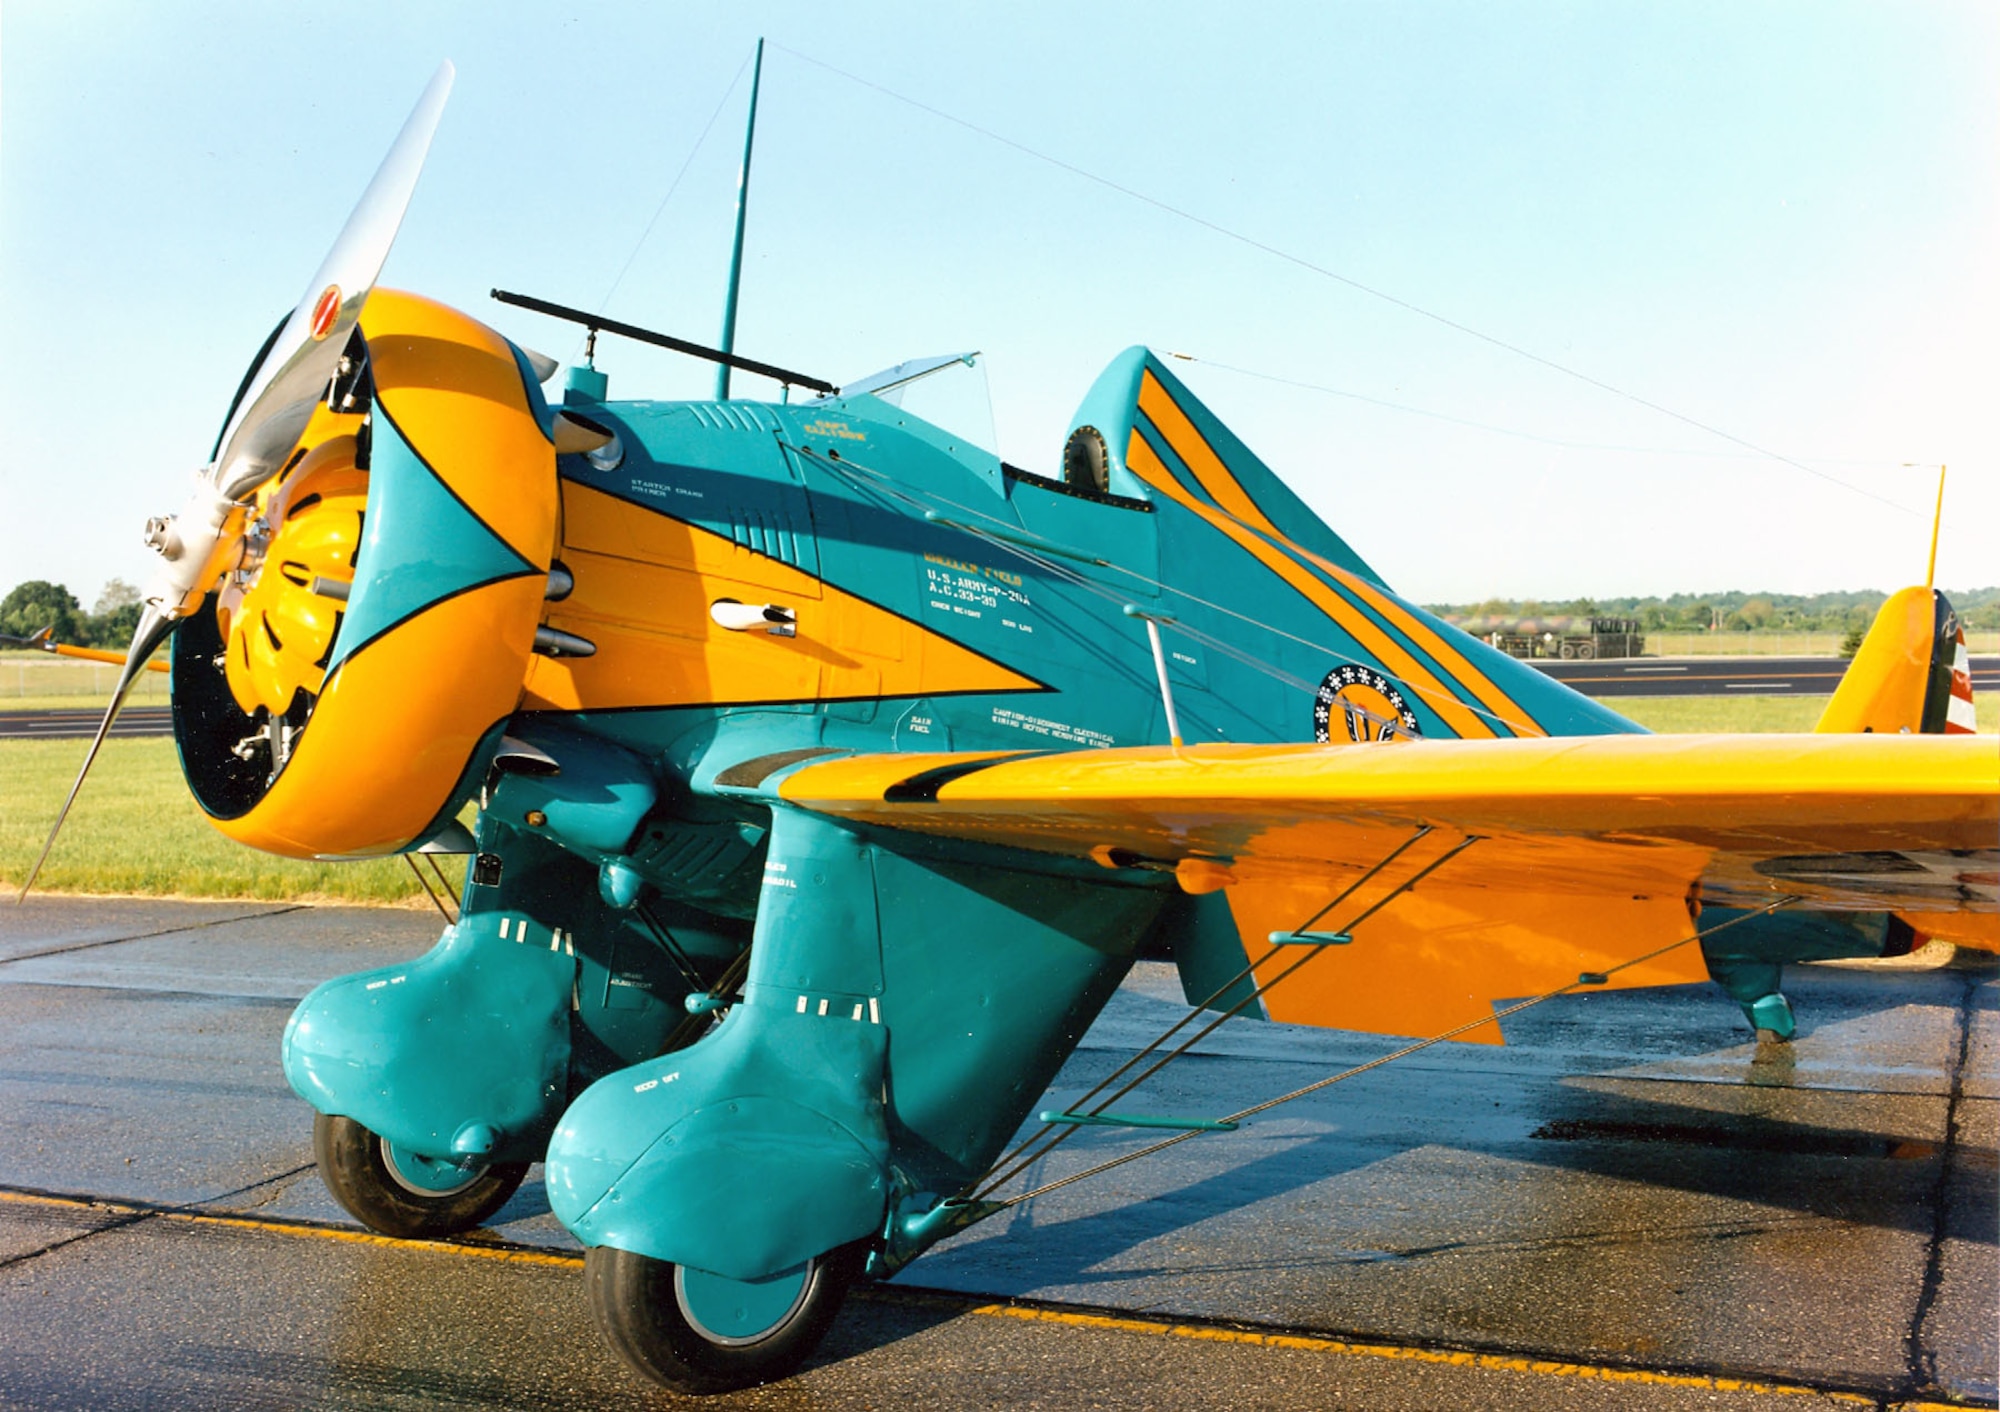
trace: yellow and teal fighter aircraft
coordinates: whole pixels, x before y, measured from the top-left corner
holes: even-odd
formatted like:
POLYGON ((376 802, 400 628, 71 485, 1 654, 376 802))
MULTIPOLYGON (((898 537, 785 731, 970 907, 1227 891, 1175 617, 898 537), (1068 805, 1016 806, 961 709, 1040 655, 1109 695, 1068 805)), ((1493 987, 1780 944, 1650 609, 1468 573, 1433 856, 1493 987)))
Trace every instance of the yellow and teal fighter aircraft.
MULTIPOLYGON (((304 296, 253 361, 189 505, 148 528, 161 559, 106 727, 142 661, 171 633, 173 725, 189 788, 220 831, 293 858, 352 859, 428 850, 467 856, 460 907, 433 950, 404 964, 329 981, 301 1002, 283 1038, 284 1072, 313 1110, 320 1172, 347 1210, 378 1232, 440 1236, 492 1215, 539 1160, 554 1213, 587 1247, 587 1297, 610 1343, 642 1373, 689 1391, 780 1377, 811 1350, 854 1280, 887 1275, 1000 1205, 1027 1162, 1081 1124, 1166 1128, 1168 1141, 1238 1122, 1147 1114, 1133 1071, 1012 1147, 1047 1085, 1142 948, 1174 958, 1199 1023, 1234 1014, 1400 1035, 1499 1041, 1495 1001, 1581 989, 1719 980, 1774 1039, 1790 1033, 1785 962, 1903 951, 1927 935, 1995 946, 2000 759, 1990 742, 1943 733, 1969 716, 1950 605, 1928 588, 1892 601, 1817 735, 1659 738, 1404 601, 1144 348, 1111 360, 1046 471, 1015 468, 900 409, 896 388, 952 359, 910 364, 842 388, 715 350, 722 367, 774 373, 813 400, 617 401, 589 365, 550 401, 552 366, 465 313, 375 284, 446 97, 441 69, 304 296)), ((594 330, 679 342, 579 314, 594 330)))

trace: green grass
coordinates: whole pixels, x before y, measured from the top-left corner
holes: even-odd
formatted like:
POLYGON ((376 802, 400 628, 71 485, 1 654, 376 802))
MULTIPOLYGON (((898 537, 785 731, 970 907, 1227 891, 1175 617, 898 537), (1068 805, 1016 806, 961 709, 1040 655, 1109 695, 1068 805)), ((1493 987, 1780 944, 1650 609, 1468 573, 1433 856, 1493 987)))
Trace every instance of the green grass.
MULTIPOLYGON (((1760 733, 1813 731, 1831 696, 1767 696, 1746 694, 1741 696, 1611 698, 1602 703, 1652 731, 1662 733, 1760 733)), ((1977 702, 1980 734, 2000 732, 2000 714, 1990 696, 1977 702)))
MULTIPOLYGON (((182 779, 171 738, 108 740, 36 885, 39 891, 429 905, 401 858, 327 864, 293 861, 258 852, 225 838, 206 821, 182 779)), ((0 740, 0 877, 10 893, 20 887, 88 747, 84 740, 0 740)))
POLYGON ((1811 732, 1826 707, 1830 696, 1745 696, 1676 697, 1621 697, 1604 700, 1603 704, 1652 731, 1663 733, 1740 733, 1811 732))

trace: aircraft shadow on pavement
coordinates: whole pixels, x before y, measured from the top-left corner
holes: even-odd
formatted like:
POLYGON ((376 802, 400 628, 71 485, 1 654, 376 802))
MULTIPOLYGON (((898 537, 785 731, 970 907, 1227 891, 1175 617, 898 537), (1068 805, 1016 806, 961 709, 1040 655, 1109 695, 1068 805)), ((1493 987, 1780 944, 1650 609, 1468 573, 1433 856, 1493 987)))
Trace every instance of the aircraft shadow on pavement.
MULTIPOLYGON (((1814 1005, 1802 1006, 1799 1045, 1744 1046, 1740 1026, 1719 1048, 1746 1050, 1733 1084, 1714 1066, 1706 1083, 1614 1073, 1515 1075, 1467 1072, 1468 1085, 1454 1092, 1448 1077, 1430 1091, 1437 1131, 1409 1115, 1383 1122, 1384 1097, 1355 1086, 1356 1122, 1343 1123, 1340 1099, 1317 1098, 1232 1134, 1206 1135, 1176 1150, 1185 1156, 1204 1144, 1259 1144, 1268 1152, 1179 1162, 1188 1179, 1079 1215, 1075 1195, 1090 1183, 1023 1205, 976 1257, 1043 1288, 1121 1283, 1151 1277, 1344 1267, 1521 1248, 1557 1241, 1580 1246, 1679 1239, 1735 1239, 1813 1219, 1930 1236, 1937 1230, 1943 1096, 1934 1089, 1902 1094, 1794 1086, 1798 1046, 1812 1041, 1814 1005), (1343 1206, 1335 1190, 1309 1191, 1424 1149, 1447 1150, 1630 1186, 1714 1199, 1717 1215, 1688 1222, 1639 1213, 1623 1201, 1603 1202, 1598 1225, 1567 1225, 1559 1232, 1386 1248, 1352 1248, 1339 1236, 1343 1206), (1287 1253, 1203 1260, 1202 1250, 1243 1252, 1245 1242, 1193 1229, 1262 1203, 1275 1213, 1323 1203, 1322 1234, 1308 1250, 1283 1240, 1287 1253), (1468 1108, 1505 1110, 1483 1136, 1468 1108), (1148 1261, 1146 1247, 1157 1240, 1174 1251, 1170 1260, 1148 1261)), ((1906 976, 1832 975, 1808 985, 1828 1024, 1849 1022, 1921 999, 1990 1011, 2000 1004, 2000 988, 1986 983, 1992 967, 1906 976)), ((1961 1141, 1951 1155, 1956 1181, 1944 1235, 1990 1247, 2000 1243, 1989 1214, 2000 1201, 2000 1154, 1961 1141)), ((1126 1111, 1172 1111, 1215 1102, 1199 1072, 1219 1061, 1190 1056, 1182 1083, 1154 1083, 1117 1106, 1126 1111)), ((1061 1162, 1044 1161, 1000 1195, 1028 1189, 1158 1137, 1122 1135, 1070 1144, 1061 1162)), ((1087 1087, 1122 1055, 1079 1055, 1057 1083, 1087 1087)), ((1152 1185, 1137 1173, 1151 1157, 1120 1170, 1123 1188, 1152 1185)), ((1284 1089, 1272 1066, 1253 1098, 1284 1089)), ((922 1263, 909 1281, 925 1284, 922 1263)))

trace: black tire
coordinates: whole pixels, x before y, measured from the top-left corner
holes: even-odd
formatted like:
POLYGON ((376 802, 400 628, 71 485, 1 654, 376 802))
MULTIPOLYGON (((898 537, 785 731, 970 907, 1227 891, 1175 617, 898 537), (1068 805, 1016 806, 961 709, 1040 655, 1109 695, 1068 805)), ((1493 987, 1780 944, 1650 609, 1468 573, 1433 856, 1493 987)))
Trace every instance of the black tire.
POLYGON ((769 1382, 793 1373, 825 1335, 865 1260, 865 1248, 856 1244, 810 1260, 794 1302, 763 1330, 745 1330, 740 1338, 721 1338, 697 1325, 684 1294, 687 1271, 671 1263, 605 1246, 587 1251, 585 1280, 590 1306, 598 1326, 619 1356, 643 1376, 678 1392, 698 1394, 720 1393, 769 1382))
POLYGON ((448 1190, 424 1190, 400 1176, 381 1136, 350 1118, 317 1114, 314 1126, 314 1151, 321 1180, 342 1206, 360 1222, 379 1233, 402 1238, 439 1237, 472 1229, 501 1208, 520 1185, 527 1172, 527 1163, 493 1163, 467 1172, 464 1183, 448 1190))

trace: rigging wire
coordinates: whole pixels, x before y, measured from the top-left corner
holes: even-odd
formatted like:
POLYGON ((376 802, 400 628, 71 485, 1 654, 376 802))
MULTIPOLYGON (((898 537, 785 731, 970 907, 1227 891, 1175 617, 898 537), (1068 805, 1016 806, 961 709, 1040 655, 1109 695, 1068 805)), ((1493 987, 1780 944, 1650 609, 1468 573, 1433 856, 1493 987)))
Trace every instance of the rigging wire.
POLYGON ((426 877, 421 867, 409 852, 400 855, 405 861, 430 900, 448 925, 455 925, 458 919, 439 897, 426 877))
MULTIPOLYGON (((1686 448, 1650 447, 1590 442, 1559 438, 1384 399, 1346 389, 1242 367, 1176 350, 1166 355, 1174 359, 1236 374, 1247 378, 1315 392, 1456 425, 1560 448, 1630 454, 1715 459, 1752 459, 1753 453, 1742 451, 1704 451, 1686 448)), ((1884 464, 1878 461, 1858 460, 1835 461, 1831 458, 1814 458, 1838 464, 1873 467, 1884 464)))
MULTIPOLYGON (((996 549, 1034 565, 1047 574, 1108 602, 1122 604, 1124 598, 1084 575, 1013 541, 1010 537, 1035 533, 974 506, 964 504, 927 490, 922 494, 933 504, 1000 525, 1008 538, 962 521, 954 521, 955 527, 973 534, 996 549)), ((1110 560, 1092 559, 1097 566, 1131 577, 1139 584, 1257 628, 1343 663, 1378 670, 1372 659, 1353 656, 1298 635, 1184 589, 1177 588, 1110 560)), ((866 473, 881 492, 918 510, 927 508, 923 499, 905 490, 884 474, 846 455, 834 460, 810 448, 784 443, 787 449, 838 475, 851 470, 866 473)), ((1318 687, 1177 620, 1165 626, 1277 680, 1312 694, 1318 687)), ((1516 732, 1535 728, 1531 722, 1516 721, 1446 690, 1423 687, 1397 676, 1398 683, 1415 697, 1447 699, 1471 713, 1516 732)), ((1382 727, 1397 725, 1358 705, 1354 710, 1382 727)))
MULTIPOLYGON (((1611 976, 1755 918, 1769 915, 1802 899, 1802 895, 1788 894, 1756 911, 1745 913, 1629 960, 1476 1019, 1226 1116, 1218 1122, 1233 1125, 1488 1024, 1493 1024, 1559 996, 1600 985, 1611 976)), ((997 1203, 997 1210, 1011 1207, 1155 1153, 1202 1134, 1202 1130, 1188 1130, 997 1203)))
POLYGON ((453 885, 437 860, 437 855, 428 853, 421 855, 426 858, 432 871, 446 895, 450 897, 455 912, 462 911, 462 898, 459 892, 453 885))
MULTIPOLYGON (((739 85, 751 60, 746 56, 697 139, 615 277, 594 311, 603 314, 652 233, 666 206, 679 187, 708 138, 722 112, 739 85)), ((572 360, 584 348, 585 340, 579 339, 572 352, 572 360)))
MULTIPOLYGON (((1269 981, 1259 981, 1248 994, 1218 1014, 1193 1035, 1089 1110, 1094 1117, 1128 1094, 1271 990, 1330 947, 1330 943, 1314 946, 1269 981)), ((1067 1108, 1074 1113, 1147 1058, 1195 1018, 1213 1008, 1231 988, 1254 976, 1261 965, 1284 954, 1281 947, 1275 946, 1249 965, 1067 1108)), ((980 1182, 985 1196, 1054 1150, 1080 1129, 1062 1126, 1051 1136, 1047 1126, 992 1165, 980 1182), (1041 1141, 1038 1151, 1028 1151, 1041 1141)), ((1305 933, 1435 829, 1424 824, 1294 930, 1294 934, 1305 933)), ((1470 835, 1392 890, 1339 930, 1348 932, 1480 839, 1470 835)))
POLYGON ((772 46, 809 64, 1068 173, 1377 300, 1696 429, 1907 514, 1918 513, 1908 507, 1810 465, 1538 353, 1197 214, 1069 162, 781 43, 772 46))

